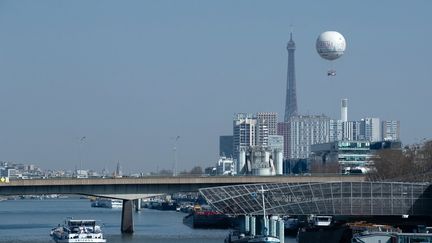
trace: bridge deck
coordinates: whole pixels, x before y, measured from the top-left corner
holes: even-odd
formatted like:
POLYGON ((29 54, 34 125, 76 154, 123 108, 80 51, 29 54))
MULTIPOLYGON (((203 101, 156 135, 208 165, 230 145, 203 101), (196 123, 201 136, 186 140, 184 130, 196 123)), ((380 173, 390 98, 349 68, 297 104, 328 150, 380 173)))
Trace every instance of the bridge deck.
POLYGON ((104 196, 123 199, 136 199, 144 196, 142 195, 182 192, 198 191, 199 188, 243 184, 268 183, 302 183, 317 182, 340 181, 364 181, 364 176, 224 176, 214 177, 153 177, 131 178, 111 178, 89 179, 54 179, 20 180, 13 180, 8 183, 0 184, 0 195, 52 194, 80 194, 87 195, 104 196))

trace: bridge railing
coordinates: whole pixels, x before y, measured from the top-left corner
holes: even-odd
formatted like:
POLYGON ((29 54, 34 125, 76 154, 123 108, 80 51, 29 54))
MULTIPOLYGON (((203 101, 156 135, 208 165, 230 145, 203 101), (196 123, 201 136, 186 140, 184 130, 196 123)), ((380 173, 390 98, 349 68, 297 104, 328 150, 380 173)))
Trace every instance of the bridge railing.
POLYGON ((298 174, 270 175, 262 175, 264 176, 256 175, 220 175, 198 174, 182 174, 178 175, 162 174, 154 174, 135 176, 94 176, 84 177, 64 176, 60 177, 60 176, 45 177, 45 176, 38 177, 20 178, 13 178, 15 177, 8 178, 8 181, 19 180, 26 180, 39 179, 37 180, 50 179, 66 180, 75 179, 84 179, 88 180, 97 179, 118 179, 149 178, 197 178, 220 177, 224 178, 239 177, 349 177, 364 177, 364 174, 352 174, 330 173, 302 173, 298 174))

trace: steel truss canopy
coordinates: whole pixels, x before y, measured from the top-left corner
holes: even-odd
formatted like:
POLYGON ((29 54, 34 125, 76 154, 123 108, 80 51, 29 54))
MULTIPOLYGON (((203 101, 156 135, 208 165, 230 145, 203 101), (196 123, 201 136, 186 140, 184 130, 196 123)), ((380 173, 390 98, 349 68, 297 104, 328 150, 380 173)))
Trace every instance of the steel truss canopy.
POLYGON ((250 184, 207 188, 200 189, 200 193, 212 207, 221 212, 232 215, 263 215, 262 197, 259 191, 264 188, 266 214, 281 215, 308 215, 312 214, 325 215, 415 215, 432 216, 432 188, 429 183, 371 182, 327 182, 325 183, 295 183, 250 184))

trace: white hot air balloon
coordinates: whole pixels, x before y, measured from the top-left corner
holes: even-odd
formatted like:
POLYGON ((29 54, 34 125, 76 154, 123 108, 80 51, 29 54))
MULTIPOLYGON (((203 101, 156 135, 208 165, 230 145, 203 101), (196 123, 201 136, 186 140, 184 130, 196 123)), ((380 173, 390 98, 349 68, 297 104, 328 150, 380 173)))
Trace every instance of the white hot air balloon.
MULTIPOLYGON (((342 34, 335 31, 327 31, 320 34, 317 39, 316 44, 316 49, 318 53, 322 58, 327 60, 332 61, 337 59, 343 55, 346 48, 346 43, 345 39, 342 34)), ((336 76, 336 71, 334 70, 328 70, 328 76, 336 76)))

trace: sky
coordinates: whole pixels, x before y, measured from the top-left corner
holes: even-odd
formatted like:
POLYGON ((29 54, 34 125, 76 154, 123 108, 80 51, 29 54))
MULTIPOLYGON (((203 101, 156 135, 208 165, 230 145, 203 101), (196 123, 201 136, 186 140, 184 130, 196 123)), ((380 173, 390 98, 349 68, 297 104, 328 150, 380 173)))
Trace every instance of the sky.
POLYGON ((384 120, 400 120, 402 143, 412 144, 432 137, 430 104, 432 86, 431 77, 432 1, 425 0, 407 1, 254 1, 250 0, 186 1, 32 1, 0 1, 0 160, 37 165, 45 169, 75 169, 82 161, 84 169, 114 170, 117 162, 121 163, 124 172, 147 172, 173 168, 175 137, 180 136, 177 142, 178 170, 189 170, 195 165, 206 167, 215 164, 218 158, 219 135, 232 135, 232 120, 235 113, 277 112, 283 121, 286 83, 287 59, 286 46, 291 29, 297 47, 295 55, 298 106, 300 114, 325 114, 335 119, 340 118, 340 99, 349 99, 348 120, 357 120, 367 117, 378 117, 384 120), (347 44, 346 55, 331 63, 320 58, 315 49, 315 42, 320 32, 334 30, 344 34, 347 44), (337 76, 329 78, 326 73, 329 68, 337 69, 337 76))

